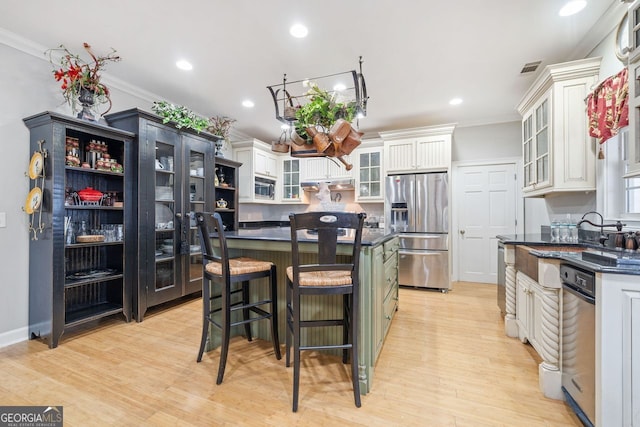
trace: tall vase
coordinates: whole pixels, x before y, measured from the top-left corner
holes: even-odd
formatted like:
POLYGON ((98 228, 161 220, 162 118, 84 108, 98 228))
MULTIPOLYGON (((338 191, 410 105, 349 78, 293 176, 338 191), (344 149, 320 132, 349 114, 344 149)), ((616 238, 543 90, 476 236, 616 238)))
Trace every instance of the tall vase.
POLYGON ((80 92, 78 100, 82 106, 82 110, 78 113, 77 117, 84 120, 91 121, 96 121, 94 114, 91 110, 94 104, 95 100, 95 92, 85 88, 80 88, 80 92))
POLYGON ((216 148, 215 155, 217 157, 224 157, 224 155, 222 151, 222 148, 224 144, 224 140, 222 139, 215 141, 215 150, 216 148))

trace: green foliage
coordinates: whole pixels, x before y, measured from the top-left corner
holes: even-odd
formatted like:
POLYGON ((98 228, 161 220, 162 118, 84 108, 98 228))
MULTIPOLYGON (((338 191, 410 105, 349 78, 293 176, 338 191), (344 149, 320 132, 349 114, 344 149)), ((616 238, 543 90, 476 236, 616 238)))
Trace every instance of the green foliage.
POLYGON ((180 129, 184 127, 185 128, 193 129, 199 132, 207 128, 210 124, 208 119, 199 116, 192 111, 183 106, 176 105, 163 101, 155 101, 151 109, 157 114, 163 118, 163 123, 174 122, 176 128, 180 129))
POLYGON ((310 89, 305 95, 310 101, 296 110, 296 133, 303 138, 308 139, 306 128, 312 126, 321 126, 327 133, 332 125, 339 119, 343 119, 350 122, 355 118, 356 108, 355 102, 351 102, 345 103, 336 101, 335 96, 320 88, 316 84, 312 84, 310 89))

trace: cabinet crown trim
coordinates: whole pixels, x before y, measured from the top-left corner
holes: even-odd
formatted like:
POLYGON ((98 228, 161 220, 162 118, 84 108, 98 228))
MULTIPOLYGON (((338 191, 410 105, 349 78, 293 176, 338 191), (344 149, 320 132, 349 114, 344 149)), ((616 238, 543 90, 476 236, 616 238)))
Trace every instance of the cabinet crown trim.
POLYGON ((444 135, 449 135, 453 133, 456 123, 436 126, 419 127, 385 132, 379 132, 379 134, 384 140, 388 140, 417 137, 444 135))
POLYGON ((533 101, 540 98, 554 83, 566 80, 578 78, 598 76, 602 57, 595 57, 562 63, 547 65, 525 93, 517 107, 518 112, 522 115, 530 108, 533 101))

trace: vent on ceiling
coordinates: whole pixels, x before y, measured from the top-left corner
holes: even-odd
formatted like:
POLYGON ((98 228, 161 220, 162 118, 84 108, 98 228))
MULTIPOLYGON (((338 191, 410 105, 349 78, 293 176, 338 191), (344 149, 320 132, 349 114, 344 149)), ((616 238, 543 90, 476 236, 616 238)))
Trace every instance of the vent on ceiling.
POLYGON ((538 67, 541 63, 541 61, 538 61, 534 62, 526 63, 523 67, 520 73, 523 74, 532 72, 536 71, 538 67))

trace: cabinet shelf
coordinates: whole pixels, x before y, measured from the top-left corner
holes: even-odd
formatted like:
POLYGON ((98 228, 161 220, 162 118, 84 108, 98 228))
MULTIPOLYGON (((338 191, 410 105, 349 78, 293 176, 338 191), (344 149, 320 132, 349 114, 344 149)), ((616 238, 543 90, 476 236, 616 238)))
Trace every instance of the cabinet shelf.
POLYGON ((70 244, 66 244, 65 247, 67 249, 76 249, 89 247, 100 246, 110 246, 123 245, 124 243, 123 241, 107 242, 101 242, 79 243, 70 244))
POLYGON ((86 168, 70 166, 65 166, 65 170, 70 171, 76 171, 86 173, 96 174, 103 175, 117 176, 124 177, 124 173, 120 172, 115 172, 103 170, 94 169, 90 168, 86 168))
POLYGON ((112 303, 100 303, 87 308, 80 309, 75 311, 68 311, 66 315, 65 324, 66 327, 70 327, 94 320, 109 316, 123 312, 123 307, 124 306, 112 303))
POLYGON ((74 210, 104 210, 121 211, 125 208, 123 207, 103 206, 87 205, 68 205, 64 207, 66 208, 64 209, 74 210))
POLYGON ((224 190, 235 191, 236 189, 236 187, 226 186, 215 186, 215 189, 218 190, 224 190))
POLYGON ((229 213, 235 212, 235 209, 229 208, 216 208, 215 211, 218 212, 231 212, 229 213))
POLYGON ((92 278, 83 279, 77 280, 72 280, 66 279, 64 285, 65 289, 69 289, 90 284, 105 282, 107 282, 123 278, 123 274, 120 273, 111 275, 92 278))

